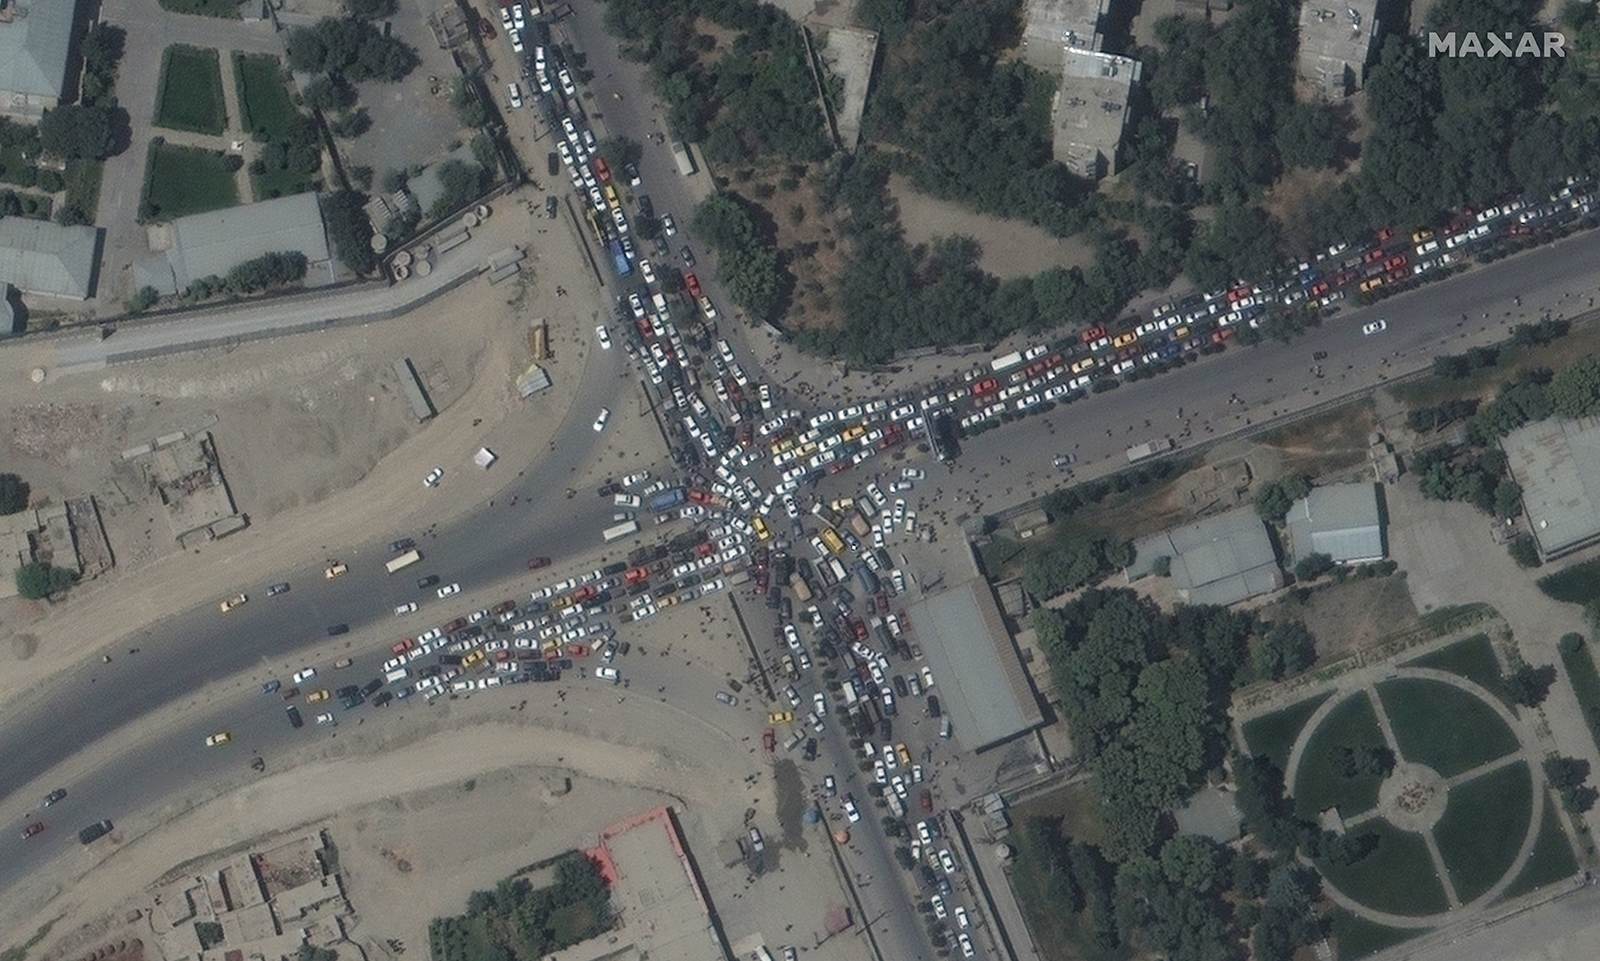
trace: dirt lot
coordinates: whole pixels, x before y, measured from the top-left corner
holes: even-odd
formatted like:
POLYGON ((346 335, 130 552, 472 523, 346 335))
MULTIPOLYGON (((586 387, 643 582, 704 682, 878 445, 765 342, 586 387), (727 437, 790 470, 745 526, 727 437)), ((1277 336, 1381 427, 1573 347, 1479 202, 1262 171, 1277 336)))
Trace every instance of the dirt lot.
MULTIPOLYGON (((563 378, 581 377, 592 341, 593 314, 603 306, 576 279, 586 275, 563 234, 555 243, 534 239, 533 270, 562 279, 572 296, 557 299, 552 286, 534 282, 519 290, 473 282, 408 318, 117 367, 98 375, 65 377, 35 386, 26 372, 39 355, 26 349, 7 353, 0 395, 0 462, 28 479, 38 500, 92 493, 100 505, 117 566, 111 575, 75 589, 67 602, 50 609, 17 599, 0 608, 0 663, 8 664, 1 685, 26 683, 91 652, 80 645, 83 637, 115 637, 174 607, 219 594, 227 585, 217 580, 229 563, 267 571, 287 558, 301 558, 329 537, 356 541, 398 505, 410 504, 419 477, 436 463, 464 463, 489 438, 506 463, 532 461, 567 412, 563 378), (190 554, 179 552, 157 501, 134 482, 136 475, 118 453, 173 430, 211 430, 225 476, 251 527, 190 554), (546 365, 557 386, 525 404, 516 398, 513 382, 529 362, 526 332, 530 318, 549 317, 556 360, 546 365), (441 414, 420 428, 412 418, 389 363, 411 356, 441 414)), ((512 475, 473 472, 438 521, 485 498, 512 475)), ((506 219, 502 228, 526 237, 526 226, 506 219)), ((251 574, 235 565, 229 583, 251 574)))
POLYGON ((913 244, 928 243, 941 236, 964 235, 975 239, 983 249, 979 264, 982 269, 1002 279, 1032 275, 1052 267, 1088 267, 1095 261, 1094 252, 1081 237, 1062 239, 1024 222, 977 213, 962 205, 920 193, 904 177, 896 176, 890 179, 890 190, 898 205, 907 241, 913 244))
POLYGON ((1259 609, 1261 616, 1270 620, 1300 620, 1310 627, 1316 637, 1316 649, 1319 660, 1325 660, 1343 653, 1370 645, 1386 637, 1406 631, 1419 623, 1418 615, 1402 575, 1334 583, 1314 590, 1304 602, 1298 601, 1293 590, 1259 609))

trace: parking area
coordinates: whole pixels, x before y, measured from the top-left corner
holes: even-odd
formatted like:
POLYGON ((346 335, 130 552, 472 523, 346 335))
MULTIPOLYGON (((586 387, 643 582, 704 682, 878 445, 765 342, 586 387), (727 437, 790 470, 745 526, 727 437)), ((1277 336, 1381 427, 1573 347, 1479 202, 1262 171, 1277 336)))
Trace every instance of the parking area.
MULTIPOLYGON (((427 20, 441 5, 420 0, 399 0, 396 14, 385 22, 389 33, 415 48, 421 64, 401 83, 368 82, 357 85, 360 106, 365 108, 372 123, 370 129, 354 140, 340 142, 340 149, 350 164, 370 167, 375 173, 374 184, 379 184, 386 170, 403 171, 434 161, 472 135, 461 126, 449 98, 452 80, 460 75, 450 51, 441 48, 427 20)), ((469 40, 464 41, 467 56, 476 59, 469 40)))

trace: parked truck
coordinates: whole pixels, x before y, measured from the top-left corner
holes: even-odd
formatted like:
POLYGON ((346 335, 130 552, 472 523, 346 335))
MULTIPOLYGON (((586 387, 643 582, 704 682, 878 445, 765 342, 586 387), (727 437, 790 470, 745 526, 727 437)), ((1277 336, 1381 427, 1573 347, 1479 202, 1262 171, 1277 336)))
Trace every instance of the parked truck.
POLYGON ((618 277, 626 277, 632 273, 633 268, 623 249, 620 239, 613 238, 609 241, 608 248, 612 258, 615 271, 618 277))
POLYGON ((1169 451, 1176 447, 1176 442, 1169 438, 1158 439, 1128 448, 1126 452, 1128 462, 1133 463, 1169 451))
POLYGON ((659 492, 650 498, 649 507, 652 512, 659 513, 677 507, 685 501, 686 495, 683 488, 679 487, 659 492))
POLYGON ((671 149, 675 163, 681 175, 686 177, 691 176, 696 172, 695 162, 686 143, 674 140, 671 144, 671 149))
POLYGON ((812 591, 798 571, 790 573, 789 584, 797 600, 804 604, 812 599, 812 591))
POLYGON ((991 368, 993 372, 998 373, 1020 364, 1023 360, 1023 354, 1019 351, 1012 352, 995 358, 991 361, 991 368))

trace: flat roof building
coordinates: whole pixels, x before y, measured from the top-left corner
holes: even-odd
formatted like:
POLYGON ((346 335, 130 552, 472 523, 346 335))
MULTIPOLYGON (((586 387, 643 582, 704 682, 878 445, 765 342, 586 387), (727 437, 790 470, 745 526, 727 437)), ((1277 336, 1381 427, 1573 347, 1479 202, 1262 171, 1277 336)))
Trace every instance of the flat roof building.
POLYGON ((77 5, 76 0, 6 0, 0 3, 0 113, 26 119, 35 119, 62 101, 67 83, 67 72, 77 5))
POLYGON ((1039 699, 1032 686, 988 582, 978 575, 953 587, 928 596, 909 607, 907 613, 938 685, 944 711, 951 719, 953 737, 969 750, 980 751, 1038 727, 1043 720, 1039 699))
POLYGON ((1577 420, 1549 419, 1518 428, 1500 440, 1512 476, 1521 487, 1524 512, 1542 559, 1551 560, 1600 540, 1600 418, 1585 418, 1577 420))
POLYGON ((1101 22, 1108 9, 1109 0, 1026 0, 1020 50, 1022 60, 1047 73, 1056 74, 1061 69, 1064 50, 1069 47, 1098 51, 1102 45, 1101 22))
POLYGON ((1264 523, 1252 507, 1238 508, 1135 541, 1135 559, 1125 572, 1130 582, 1154 572, 1162 557, 1168 559, 1169 573, 1182 599, 1188 603, 1229 605, 1283 586, 1284 579, 1264 523))
POLYGON ((165 296, 181 292, 198 279, 214 276, 223 277, 240 264, 274 252, 300 252, 307 258, 306 287, 330 285, 336 276, 317 193, 308 192, 174 219, 168 226, 171 242, 169 248, 140 261, 134 266, 136 285, 153 287, 165 296))
POLYGON ((1130 58, 1086 50, 1068 49, 1063 52, 1059 86, 1052 108, 1052 151, 1054 158, 1078 176, 1094 181, 1116 171, 1120 144, 1130 118, 1132 89, 1140 77, 1142 68, 1139 62, 1130 58))
POLYGON ((1355 564, 1382 560, 1386 555, 1383 524, 1376 485, 1369 483, 1348 483, 1314 488, 1307 496, 1294 502, 1286 517, 1293 559, 1297 562, 1313 554, 1324 554, 1341 564, 1355 564))
POLYGON ((1306 2, 1300 6, 1297 76, 1322 100, 1338 100, 1347 97, 1361 86, 1364 67, 1372 52, 1378 30, 1376 12, 1378 0, 1343 0, 1337 3, 1306 2))
POLYGON ((0 217, 0 283, 7 283, 23 293, 80 300, 93 296, 100 253, 100 230, 90 226, 68 226, 20 217, 0 217))

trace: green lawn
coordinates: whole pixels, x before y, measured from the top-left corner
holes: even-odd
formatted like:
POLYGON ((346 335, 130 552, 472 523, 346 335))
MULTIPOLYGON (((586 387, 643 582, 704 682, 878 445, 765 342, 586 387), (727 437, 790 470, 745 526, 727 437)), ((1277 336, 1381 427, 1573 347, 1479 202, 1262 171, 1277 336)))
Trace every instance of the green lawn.
POLYGON ((35 163, 24 158, 21 148, 0 146, 0 181, 20 185, 31 185, 38 175, 35 163))
POLYGON ((1308 719, 1330 694, 1325 693, 1253 719, 1242 726, 1242 731, 1249 753, 1256 755, 1263 755, 1271 759, 1280 771, 1284 770, 1294 742, 1308 719))
POLYGON ((159 4, 163 9, 178 13, 233 19, 240 19, 237 0, 159 0, 159 4))
POLYGON ((214 50, 174 44, 165 49, 156 103, 155 126, 210 135, 221 135, 226 128, 227 120, 218 53, 214 50))
POLYGON ((92 223, 96 219, 103 172, 103 162, 85 159, 68 161, 64 175, 65 187, 65 205, 75 206, 84 212, 92 223))
POLYGON ((1486 702, 1443 682, 1424 679, 1402 678, 1379 683, 1378 690, 1403 756, 1406 760, 1428 766, 1444 777, 1450 777, 1515 751, 1519 746, 1516 736, 1486 702))
POLYGON ((1301 759, 1293 793, 1297 811, 1302 817, 1315 818, 1323 810, 1336 806, 1346 819, 1375 807, 1381 778, 1367 775, 1347 779, 1338 769, 1339 749, 1345 747, 1381 746, 1385 743, 1372 706, 1367 696, 1358 692, 1334 707, 1311 735, 1301 759))
POLYGON ((1494 655, 1491 642, 1487 634, 1478 634, 1449 645, 1408 663, 1406 666, 1432 668, 1457 674, 1480 685, 1494 694, 1505 704, 1511 703, 1504 689, 1504 682, 1494 655))
POLYGON ((216 152, 199 148, 178 146, 152 140, 147 165, 147 177, 144 190, 143 220, 168 220, 185 215, 238 205, 239 201, 235 173, 228 169, 227 158, 216 152))
POLYGON ((283 78, 282 67, 278 58, 269 54, 246 55, 236 51, 232 54, 237 95, 240 106, 242 129, 251 134, 261 133, 271 140, 284 137, 297 111, 283 78))
POLYGON ((287 196, 318 189, 319 180, 313 176, 302 174, 292 170, 278 170, 260 174, 251 174, 252 191, 254 200, 260 201, 287 196))
POLYGON ((1564 644, 1560 647, 1563 665, 1589 727, 1593 739, 1600 745, 1600 675, 1596 669, 1589 644, 1585 642, 1574 651, 1569 652, 1564 644))
POLYGON ((1560 821, 1563 816, 1555 803, 1545 797, 1543 804, 1542 820, 1535 846, 1517 879, 1503 893, 1503 898, 1511 899, 1572 876, 1579 869, 1570 844, 1560 821))
POLYGON ((1555 600, 1582 605, 1600 596, 1600 558, 1572 565, 1562 570, 1540 578, 1538 584, 1542 591, 1555 600))
POLYGON ((1446 810, 1434 829, 1434 836, 1461 903, 1469 903, 1493 886, 1512 865, 1524 839, 1533 811, 1528 766, 1520 761, 1456 786, 1449 791, 1446 810))
POLYGON ((1406 929, 1385 927, 1369 921, 1342 909, 1337 909, 1329 913, 1331 933, 1335 941, 1337 961, 1353 961, 1402 942, 1423 933, 1427 929, 1406 929))
POLYGON ((1354 865, 1343 866, 1320 861, 1316 864, 1327 880, 1348 897, 1368 907, 1402 915, 1424 915, 1444 911, 1448 906, 1443 887, 1436 876, 1422 835, 1397 829, 1386 820, 1380 819, 1363 823, 1351 831, 1353 835, 1377 835, 1378 845, 1374 851, 1354 865))

